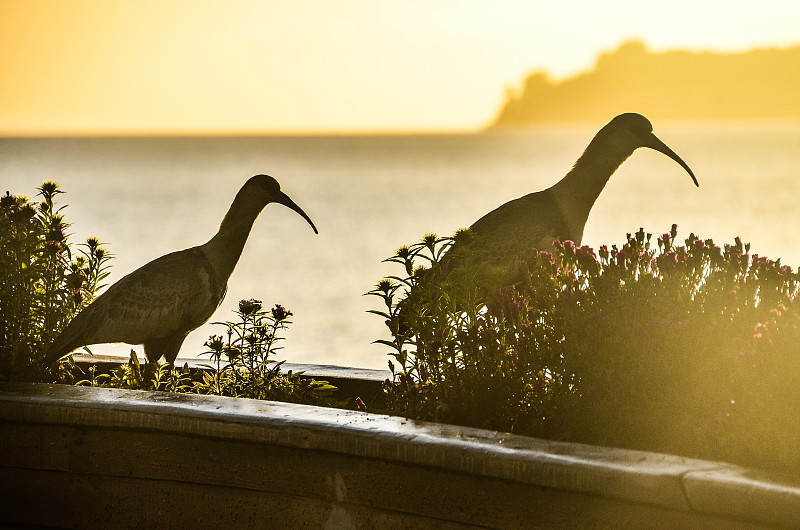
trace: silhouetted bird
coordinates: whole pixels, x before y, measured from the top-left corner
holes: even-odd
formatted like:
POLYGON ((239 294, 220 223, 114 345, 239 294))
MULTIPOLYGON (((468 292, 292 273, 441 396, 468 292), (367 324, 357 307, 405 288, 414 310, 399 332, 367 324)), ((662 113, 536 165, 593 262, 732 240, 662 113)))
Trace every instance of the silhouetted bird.
POLYGON ((307 220, 317 234, 317 229, 306 213, 280 190, 280 184, 268 175, 258 175, 249 179, 239 191, 223 220, 216 235, 205 244, 165 255, 150 262, 119 280, 74 318, 54 341, 45 356, 46 363, 53 362, 81 346, 113 342, 143 345, 148 361, 155 362, 163 355, 168 363, 173 363, 186 336, 209 319, 225 296, 228 280, 238 261, 254 221, 266 205, 272 202, 283 204, 295 211, 307 220))
POLYGON ((458 263, 464 258, 480 256, 479 261, 487 261, 504 266, 513 266, 515 260, 532 248, 548 249, 555 240, 570 240, 580 245, 590 210, 612 174, 638 147, 648 147, 669 156, 684 168, 698 187, 698 182, 688 165, 653 133, 651 123, 640 114, 626 113, 614 118, 596 134, 584 152, 564 178, 549 188, 529 194, 506 203, 477 220, 469 229, 475 237, 468 245, 455 245, 448 254, 458 263))

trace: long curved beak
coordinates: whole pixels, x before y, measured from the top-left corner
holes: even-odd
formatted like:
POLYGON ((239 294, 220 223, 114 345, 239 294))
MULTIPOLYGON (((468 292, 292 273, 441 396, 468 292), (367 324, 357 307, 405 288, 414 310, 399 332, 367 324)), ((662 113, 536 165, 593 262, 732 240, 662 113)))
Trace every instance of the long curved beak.
POLYGON ((683 167, 688 172, 696 186, 699 187, 699 184, 695 176, 692 171, 686 163, 673 151, 663 142, 657 137, 651 133, 644 139, 643 146, 651 148, 662 153, 671 158, 683 167))
POLYGON ((293 201, 285 194, 279 191, 280 195, 275 202, 282 204, 293 210, 303 217, 311 226, 315 233, 318 234, 318 231, 309 216, 293 201))

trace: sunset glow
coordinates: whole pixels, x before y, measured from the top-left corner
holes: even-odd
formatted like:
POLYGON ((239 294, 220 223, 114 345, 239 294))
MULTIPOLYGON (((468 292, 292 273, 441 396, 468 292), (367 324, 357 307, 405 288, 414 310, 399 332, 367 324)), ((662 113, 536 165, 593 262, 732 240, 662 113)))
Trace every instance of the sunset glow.
POLYGON ((520 0, 482 1, 320 1, 312 0, 259 2, 243 0, 210 1, 0 0, 0 135, 279 133, 466 131, 484 127, 496 116, 508 87, 516 87, 530 71, 545 69, 558 79, 591 66, 599 52, 611 50, 627 39, 640 38, 653 50, 680 48, 695 50, 741 51, 752 47, 800 45, 800 4, 793 1, 767 0, 757 3, 676 0, 668 4, 625 0, 607 2, 571 1, 545 4, 520 0))

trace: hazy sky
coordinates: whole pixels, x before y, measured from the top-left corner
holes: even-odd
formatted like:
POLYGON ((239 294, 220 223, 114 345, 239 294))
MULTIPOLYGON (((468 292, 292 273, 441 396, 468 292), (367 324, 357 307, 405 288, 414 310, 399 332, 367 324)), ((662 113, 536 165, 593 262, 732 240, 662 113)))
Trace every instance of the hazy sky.
POLYGON ((640 38, 654 51, 677 48, 737 51, 755 47, 800 45, 800 3, 795 0, 556 0, 267 0, 0 0, 0 135, 123 132, 291 132, 461 130, 481 127, 493 118, 503 100, 506 87, 515 86, 533 69, 546 69, 559 78, 592 65, 598 52, 612 50, 625 39, 640 38))

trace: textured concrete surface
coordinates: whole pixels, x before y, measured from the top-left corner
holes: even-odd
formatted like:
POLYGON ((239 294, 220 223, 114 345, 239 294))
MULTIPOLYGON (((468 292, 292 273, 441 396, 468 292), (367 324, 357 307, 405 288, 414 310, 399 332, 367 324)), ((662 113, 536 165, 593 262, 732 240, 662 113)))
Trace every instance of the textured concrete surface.
POLYGON ((0 384, 0 521, 15 524, 86 527, 365 528, 631 528, 752 528, 800 525, 800 483, 723 464, 649 453, 556 442, 343 410, 226 398, 31 384, 0 384))

